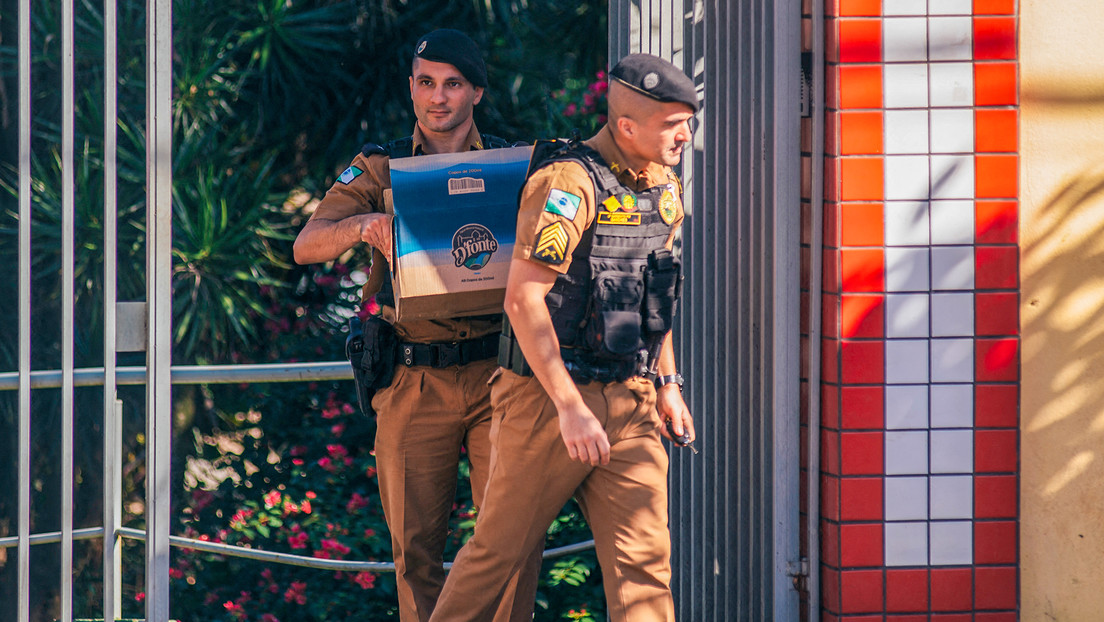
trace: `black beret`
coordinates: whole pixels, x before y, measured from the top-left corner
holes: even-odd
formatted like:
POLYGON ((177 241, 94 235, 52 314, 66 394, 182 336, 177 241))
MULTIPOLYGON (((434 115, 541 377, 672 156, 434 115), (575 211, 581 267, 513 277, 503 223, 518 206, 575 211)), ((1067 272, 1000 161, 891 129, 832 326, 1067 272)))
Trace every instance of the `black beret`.
POLYGON ((447 63, 456 67, 475 87, 487 87, 486 67, 481 52, 473 40, 464 33, 454 29, 437 29, 421 37, 415 47, 415 57, 431 61, 447 63))
POLYGON ((669 61, 650 54, 636 53, 623 57, 610 71, 609 76, 636 92, 658 101, 684 103, 697 112, 699 108, 698 98, 693 81, 669 61))

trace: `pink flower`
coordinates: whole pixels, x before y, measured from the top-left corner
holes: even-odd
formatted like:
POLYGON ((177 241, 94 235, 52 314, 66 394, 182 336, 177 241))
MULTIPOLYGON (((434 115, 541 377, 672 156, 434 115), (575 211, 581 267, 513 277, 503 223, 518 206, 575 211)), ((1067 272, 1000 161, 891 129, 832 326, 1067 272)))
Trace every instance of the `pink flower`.
POLYGON ((339 557, 342 557, 350 552, 350 548, 342 543, 334 539, 323 539, 321 542, 323 551, 333 554, 339 557))
POLYGON ((346 429, 346 423, 339 423, 332 426, 330 430, 331 434, 336 437, 340 437, 346 429))
POLYGON ((369 505, 369 499, 356 492, 354 492, 346 505, 346 512, 352 514, 369 505))
POLYGON ((315 499, 317 496, 315 492, 311 491, 307 491, 304 496, 308 499, 315 499))
POLYGON ((169 574, 170 578, 175 579, 181 579, 184 575, 183 571, 178 568, 170 567, 169 570, 169 574))
POLYGON ((246 614, 241 604, 231 601, 227 601, 222 606, 235 618, 240 620, 245 618, 246 614))
POLYGON ((337 469, 330 457, 321 457, 317 462, 318 466, 327 471, 331 472, 335 472, 337 469))
POLYGON ((280 492, 276 490, 273 490, 264 496, 264 501, 266 508, 271 508, 280 505, 281 500, 282 496, 280 492))
POLYGON ((305 604, 307 600, 305 592, 307 585, 305 582, 294 581, 284 594, 284 601, 290 603, 294 602, 301 605, 305 604))
POLYGON ((248 509, 240 509, 232 517, 229 522, 230 527, 234 529, 240 529, 245 527, 246 520, 252 516, 253 511, 248 509))
POLYGON ((312 510, 311 504, 309 500, 304 500, 300 507, 301 511, 306 514, 310 514, 312 510))
POLYGON ((377 471, 375 467, 373 467, 369 466, 368 468, 367 466, 365 473, 368 478, 372 478, 376 476, 377 471))
POLYGON ((353 579, 361 588, 366 590, 374 587, 375 579, 375 575, 366 571, 362 571, 355 575, 353 579))
POLYGON ((374 296, 365 303, 363 313, 361 317, 363 318, 369 315, 378 315, 381 311, 381 306, 378 302, 374 296))
POLYGON ((330 457, 336 460, 343 460, 349 453, 346 447, 340 444, 328 444, 326 447, 330 457))
POLYGON ((570 117, 575 115, 577 111, 577 107, 575 103, 571 103, 567 105, 564 111, 564 116, 570 117))
POLYGON ((305 532, 301 532, 288 537, 288 543, 292 549, 301 549, 306 548, 310 537, 305 532))
POLYGON ((279 619, 271 613, 265 613, 262 617, 262 622, 279 622, 279 619))
POLYGON ((363 533, 363 537, 367 539, 372 537, 375 536, 376 532, 372 529, 370 528, 366 528, 363 533))
POLYGON ((144 592, 140 592, 135 595, 135 600, 138 602, 142 602, 145 600, 145 596, 146 596, 144 592))

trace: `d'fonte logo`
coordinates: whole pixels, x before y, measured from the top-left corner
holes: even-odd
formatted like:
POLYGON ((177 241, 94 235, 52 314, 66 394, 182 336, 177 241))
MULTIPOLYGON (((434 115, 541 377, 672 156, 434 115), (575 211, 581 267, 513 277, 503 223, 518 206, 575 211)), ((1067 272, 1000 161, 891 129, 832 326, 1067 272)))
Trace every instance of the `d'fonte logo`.
POLYGON ((479 224, 466 224, 455 232, 452 241, 452 252, 456 267, 462 266, 474 271, 483 268, 498 249, 498 243, 489 229, 479 224))

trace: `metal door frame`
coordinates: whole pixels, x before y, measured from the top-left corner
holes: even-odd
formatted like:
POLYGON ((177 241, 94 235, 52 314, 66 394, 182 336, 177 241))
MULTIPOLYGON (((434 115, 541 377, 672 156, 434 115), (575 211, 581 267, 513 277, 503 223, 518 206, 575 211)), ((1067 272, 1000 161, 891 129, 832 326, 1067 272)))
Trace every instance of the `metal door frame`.
POLYGON ((800 558, 800 367, 800 230, 801 1, 793 0, 720 1, 707 4, 697 0, 614 0, 610 2, 610 64, 629 52, 650 52, 671 60, 689 74, 704 93, 693 149, 685 151, 681 168, 688 210, 682 237, 686 282, 675 339, 677 357, 687 381, 687 393, 703 448, 702 456, 673 451, 670 477, 671 519, 676 610, 680 618, 699 620, 798 620, 800 605, 793 579, 813 565, 800 558))

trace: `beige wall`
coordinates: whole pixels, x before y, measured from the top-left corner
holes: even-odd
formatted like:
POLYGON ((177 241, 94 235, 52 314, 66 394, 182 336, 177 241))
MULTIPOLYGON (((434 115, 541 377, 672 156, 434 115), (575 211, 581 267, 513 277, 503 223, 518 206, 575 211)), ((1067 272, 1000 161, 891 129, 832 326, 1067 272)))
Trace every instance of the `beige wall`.
POLYGON ((1104 608, 1104 35, 1104 7, 1099 0, 1020 0, 1021 145, 1021 312, 1022 348, 1021 453, 1021 619, 1079 622, 1102 619, 1104 608))

